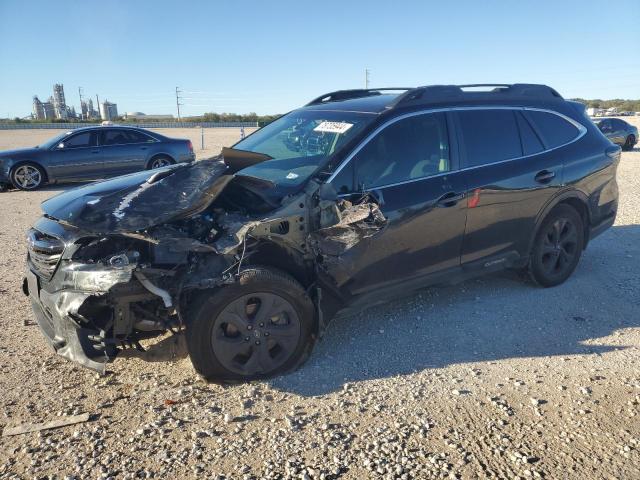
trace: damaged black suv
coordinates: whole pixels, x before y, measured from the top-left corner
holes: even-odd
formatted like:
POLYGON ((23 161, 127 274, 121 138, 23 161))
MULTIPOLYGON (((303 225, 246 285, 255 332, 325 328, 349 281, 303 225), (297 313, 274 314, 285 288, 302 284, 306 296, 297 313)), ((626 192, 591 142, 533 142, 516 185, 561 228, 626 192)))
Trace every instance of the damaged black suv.
POLYGON ((167 334, 184 334, 194 367, 202 376, 215 381, 237 381, 266 377, 294 369, 305 360, 330 319, 340 311, 362 308, 433 284, 454 281, 503 268, 527 270, 536 283, 547 288, 564 282, 573 272, 587 243, 614 223, 618 201, 616 174, 621 149, 610 143, 586 116, 582 105, 563 99, 555 90, 543 85, 516 84, 483 86, 430 86, 407 89, 348 90, 329 93, 282 117, 227 149, 217 158, 133 174, 67 191, 43 203, 44 215, 28 233, 27 277, 23 284, 41 328, 57 354, 100 372, 124 348, 139 347, 142 339, 167 334))

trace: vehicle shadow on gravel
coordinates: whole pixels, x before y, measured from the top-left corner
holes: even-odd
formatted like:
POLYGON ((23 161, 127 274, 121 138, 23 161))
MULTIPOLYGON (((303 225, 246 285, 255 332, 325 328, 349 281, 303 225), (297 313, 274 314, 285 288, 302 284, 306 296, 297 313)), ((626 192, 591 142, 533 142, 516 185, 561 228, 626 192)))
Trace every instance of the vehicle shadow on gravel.
POLYGON ((608 336, 620 329, 640 326, 640 286, 637 273, 640 256, 640 225, 614 227, 591 243, 573 277, 563 285, 548 289, 539 288, 512 271, 465 282, 459 285, 427 289, 408 298, 377 306, 347 317, 335 319, 313 353, 308 363, 295 373, 269 381, 274 388, 306 396, 322 395, 340 389, 344 383, 392 377, 455 364, 504 360, 516 358, 599 354, 626 347, 622 345, 595 345, 588 341, 608 336))

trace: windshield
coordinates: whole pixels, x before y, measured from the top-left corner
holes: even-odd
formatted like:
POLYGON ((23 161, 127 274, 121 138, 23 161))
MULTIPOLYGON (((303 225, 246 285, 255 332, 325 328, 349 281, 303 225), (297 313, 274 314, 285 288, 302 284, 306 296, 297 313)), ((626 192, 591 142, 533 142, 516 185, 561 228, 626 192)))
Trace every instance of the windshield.
POLYGON ((50 148, 58 143, 59 143, 66 137, 72 133, 74 133, 72 131, 68 131, 66 132, 58 135, 44 142, 37 147, 41 148, 46 149, 50 148))
POLYGON ((234 149, 264 154, 273 158, 242 170, 238 174, 262 178, 273 182, 276 186, 295 187, 301 184, 308 178, 347 142, 353 138, 375 119, 376 115, 367 113, 297 110, 286 115, 271 123, 245 139, 234 145, 234 149))

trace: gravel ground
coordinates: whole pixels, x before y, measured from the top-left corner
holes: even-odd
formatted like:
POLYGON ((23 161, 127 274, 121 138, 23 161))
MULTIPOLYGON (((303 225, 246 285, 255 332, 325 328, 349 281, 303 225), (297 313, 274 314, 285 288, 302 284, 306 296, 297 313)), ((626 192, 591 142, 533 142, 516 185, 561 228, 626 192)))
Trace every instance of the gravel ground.
MULTIPOLYGON (((450 287, 437 288, 334 322, 307 364, 295 373, 272 381, 226 387, 206 384, 197 378, 181 347, 169 339, 159 343, 158 354, 116 360, 103 378, 51 354, 32 319, 30 309, 20 290, 25 251, 24 232, 39 215, 39 202, 57 192, 59 187, 37 192, 1 193, 0 240, 0 369, 1 428, 86 412, 95 414, 90 422, 49 431, 0 438, 0 478, 299 478, 303 479, 422 478, 640 478, 640 242, 640 149, 624 154, 619 168, 620 208, 616 225, 591 244, 573 277, 561 287, 539 289, 506 272, 450 287)), ((0 131, 0 146, 16 142, 0 131)))

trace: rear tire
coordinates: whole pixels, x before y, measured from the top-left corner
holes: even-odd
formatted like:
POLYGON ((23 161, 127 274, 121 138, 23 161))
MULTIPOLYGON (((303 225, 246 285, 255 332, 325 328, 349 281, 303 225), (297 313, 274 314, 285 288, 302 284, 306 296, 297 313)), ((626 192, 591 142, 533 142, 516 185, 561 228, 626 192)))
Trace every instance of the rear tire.
POLYGON ((633 150, 634 145, 636 140, 634 135, 629 135, 626 139, 625 143, 622 148, 623 150, 628 151, 633 150))
POLYGON ((28 191, 35 190, 41 187, 46 182, 46 175, 42 167, 34 163, 28 163, 18 164, 10 171, 10 179, 13 186, 17 189, 28 191))
POLYGON ((186 336, 189 353, 195 370, 206 379, 215 382, 240 382, 271 377, 294 370, 308 358, 316 339, 316 325, 314 305, 302 286, 290 276, 274 269, 262 267, 253 267, 244 269, 235 283, 216 289, 203 291, 196 296, 188 313, 186 336))
POLYGON ((584 227, 582 218, 576 210, 568 205, 559 205, 551 211, 542 223, 536 235, 529 263, 529 273, 534 282, 543 287, 550 287, 558 285, 566 281, 576 268, 581 256, 584 246, 584 227))
POLYGON ((164 155, 153 157, 149 163, 148 169, 153 169, 160 168, 171 165, 175 164, 175 161, 171 157, 164 155))

